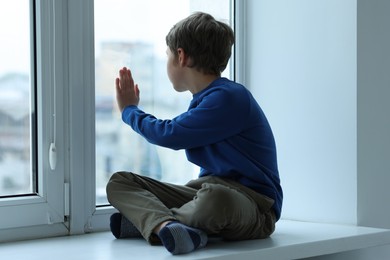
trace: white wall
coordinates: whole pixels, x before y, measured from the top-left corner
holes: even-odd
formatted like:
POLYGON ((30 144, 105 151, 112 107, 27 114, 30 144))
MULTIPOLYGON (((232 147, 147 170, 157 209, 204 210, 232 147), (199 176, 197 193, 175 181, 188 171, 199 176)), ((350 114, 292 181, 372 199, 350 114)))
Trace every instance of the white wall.
POLYGON ((280 173, 285 196, 282 217, 288 219, 355 224, 357 203, 356 157, 357 149, 356 126, 357 122, 356 55, 356 22, 357 8, 355 0, 328 0, 324 1, 302 0, 297 1, 279 0, 249 0, 247 8, 247 66, 246 83, 255 95, 266 113, 273 128, 277 143, 280 173))
MULTIPOLYGON (((246 82, 262 105, 274 129, 279 151, 280 172, 285 193, 283 217, 301 220, 346 223, 390 229, 390 162, 390 29, 390 0, 367 1, 363 0, 292 0, 247 0, 248 37, 247 46, 246 82)), ((318 257, 313 259, 385 259, 390 254, 390 245, 365 249, 318 257)))

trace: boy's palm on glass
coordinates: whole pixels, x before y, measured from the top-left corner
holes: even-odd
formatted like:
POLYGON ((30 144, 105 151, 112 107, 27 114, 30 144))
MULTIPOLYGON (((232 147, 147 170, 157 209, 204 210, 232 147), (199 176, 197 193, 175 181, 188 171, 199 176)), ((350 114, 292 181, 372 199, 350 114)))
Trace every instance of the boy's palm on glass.
POLYGON ((131 74, 131 71, 125 67, 119 71, 119 78, 116 78, 116 95, 118 106, 121 112, 122 112, 125 107, 132 105, 138 106, 140 100, 139 96, 140 90, 139 92, 138 84, 134 84, 134 81, 131 74))

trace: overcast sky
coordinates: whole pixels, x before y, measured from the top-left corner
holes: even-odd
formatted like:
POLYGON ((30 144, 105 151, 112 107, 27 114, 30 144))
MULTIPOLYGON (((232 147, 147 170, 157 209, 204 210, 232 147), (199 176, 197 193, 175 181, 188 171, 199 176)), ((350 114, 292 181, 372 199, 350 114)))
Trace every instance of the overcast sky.
POLYGON ((29 73, 30 42, 29 37, 29 0, 19 0, 15 1, 0 1, 0 77, 4 74, 6 70, 15 71, 21 71, 25 73, 29 73))
MULTIPOLYGON (((155 50, 157 55, 165 55, 165 37, 170 28, 177 22, 190 14, 190 9, 212 9, 214 13, 219 13, 222 15, 217 14, 217 19, 226 12, 223 6, 226 0, 211 1, 205 0, 190 1, 180 0, 95 0, 95 28, 96 53, 99 54, 99 42, 104 41, 146 41, 155 43, 155 50)), ((15 1, 0 1, 0 77, 5 73, 16 71, 29 74, 30 60, 30 49, 29 0, 17 0, 15 1)))
MULTIPOLYGON (((189 9, 188 1, 178 0, 166 0, 162 1, 148 0, 95 0, 95 33, 96 41, 148 41, 156 43, 156 52, 165 55, 165 35, 174 23, 188 15, 189 9)), ((15 1, 0 1, 0 76, 11 71, 19 71, 25 73, 29 72, 30 43, 29 26, 29 0, 19 0, 15 1)))
MULTIPOLYGON (((101 41, 146 41, 153 42, 156 46, 156 54, 165 55, 166 44, 165 43, 165 37, 169 30, 175 23, 184 18, 189 14, 189 1, 177 0, 166 0, 162 1, 150 0, 95 0, 95 39, 97 43, 101 41), (108 15, 113 18, 107 18, 108 15)), ((97 54, 100 49, 96 49, 97 54)))

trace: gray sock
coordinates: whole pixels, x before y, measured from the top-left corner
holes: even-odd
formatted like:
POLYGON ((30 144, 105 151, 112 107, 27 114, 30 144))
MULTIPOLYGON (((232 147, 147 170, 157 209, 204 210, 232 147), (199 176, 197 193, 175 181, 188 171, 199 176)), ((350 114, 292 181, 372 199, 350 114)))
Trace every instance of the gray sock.
POLYGON ((206 233, 201 230, 189 227, 185 225, 178 222, 171 222, 161 229, 158 235, 166 249, 174 255, 188 253, 197 249, 205 247, 207 243, 208 238, 206 233))
POLYGON ((142 237, 141 233, 138 230, 130 221, 121 214, 119 213, 114 213, 110 218, 110 227, 113 234, 116 238, 131 238, 142 237))
POLYGON ((142 236, 138 229, 126 218, 122 215, 121 223, 120 236, 122 238, 131 238, 142 237, 142 236))

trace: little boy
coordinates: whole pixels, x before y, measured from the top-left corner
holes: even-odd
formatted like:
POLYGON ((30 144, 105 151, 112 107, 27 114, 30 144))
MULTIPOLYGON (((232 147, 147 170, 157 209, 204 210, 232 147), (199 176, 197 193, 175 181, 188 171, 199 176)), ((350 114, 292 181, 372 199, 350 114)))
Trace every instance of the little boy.
POLYGON ((117 238, 142 236, 152 244, 161 242, 171 254, 185 254, 205 246, 209 235, 215 235, 227 240, 239 240, 265 238, 270 236, 275 228, 275 223, 280 217, 283 196, 279 178, 274 137, 265 115, 249 91, 241 85, 220 76, 222 71, 226 68, 234 41, 234 34, 229 26, 216 20, 208 14, 198 12, 179 22, 170 31, 166 37, 168 59, 167 64, 167 73, 176 91, 190 91, 194 96, 187 111, 170 120, 160 120, 138 108, 140 93, 138 85, 134 83, 130 70, 124 68, 120 70, 116 83, 117 102, 124 122, 151 143, 173 149, 185 149, 188 160, 200 167, 199 178, 184 185, 177 185, 165 183, 129 172, 120 172, 113 174, 107 185, 107 194, 109 202, 120 212, 111 216, 111 230, 117 238))

